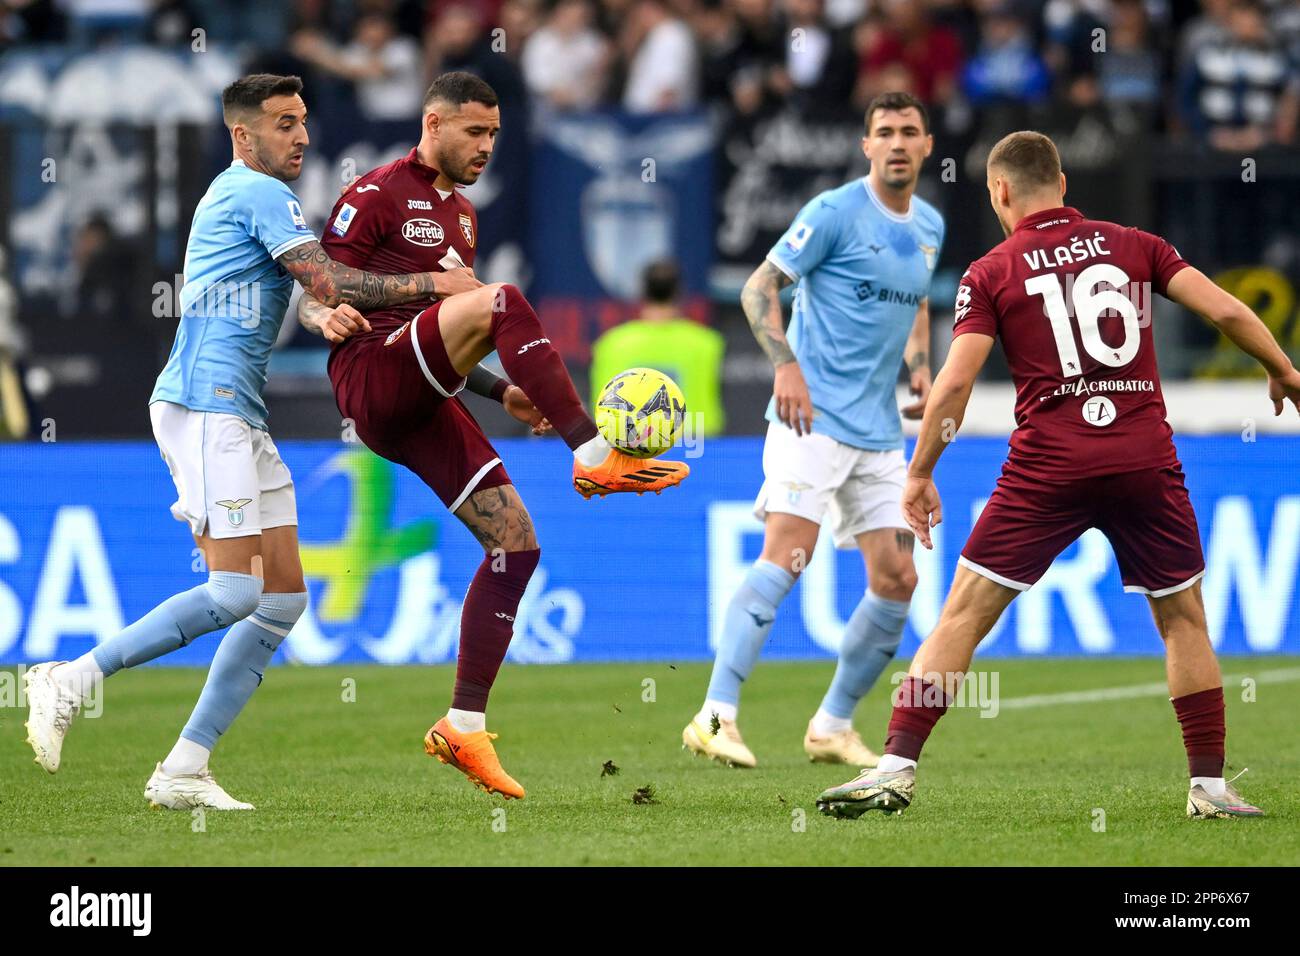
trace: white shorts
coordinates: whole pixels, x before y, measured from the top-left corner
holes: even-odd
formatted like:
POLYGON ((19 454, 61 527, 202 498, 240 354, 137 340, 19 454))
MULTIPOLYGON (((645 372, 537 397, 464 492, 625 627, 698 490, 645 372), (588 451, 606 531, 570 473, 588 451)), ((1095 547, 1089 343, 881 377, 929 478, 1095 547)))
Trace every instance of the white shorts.
POLYGON ((765 480, 754 504, 754 514, 762 521, 769 512, 793 514, 820 525, 828 512, 836 548, 855 547, 855 537, 864 532, 887 528, 907 528, 901 513, 901 496, 906 474, 906 462, 902 450, 873 451, 856 448, 815 432, 801 436, 785 425, 770 422, 762 454, 765 480))
POLYGON ((154 435, 177 490, 178 498, 170 510, 176 519, 187 523, 195 535, 206 533, 214 538, 230 538, 260 534, 264 529, 297 524, 295 493, 291 475, 268 433, 235 415, 196 411, 168 402, 156 402, 149 406, 154 435))

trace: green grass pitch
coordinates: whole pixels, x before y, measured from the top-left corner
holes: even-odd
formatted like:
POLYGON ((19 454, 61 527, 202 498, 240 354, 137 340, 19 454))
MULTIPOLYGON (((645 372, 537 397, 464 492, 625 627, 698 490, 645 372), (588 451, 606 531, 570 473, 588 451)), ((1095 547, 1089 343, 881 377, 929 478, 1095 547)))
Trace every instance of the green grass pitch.
MULTIPOLYGON (((813 803, 819 790, 854 775, 851 768, 809 764, 801 750, 803 730, 831 675, 831 662, 761 662, 746 688, 741 725, 761 764, 754 772, 723 768, 680 750, 680 731, 703 697, 708 666, 664 663, 505 667, 494 693, 489 717, 504 764, 529 790, 526 801, 506 803, 474 790, 461 775, 423 755, 421 735, 445 708, 453 675, 450 667, 276 667, 216 753, 213 772, 234 795, 258 805, 250 814, 152 812, 142 797, 144 783, 183 723, 204 679, 201 670, 154 668, 120 674, 108 683, 102 717, 74 724, 60 773, 51 778, 35 767, 12 695, 0 709, 0 865, 336 865, 689 864, 902 865, 911 864, 1280 865, 1300 859, 1300 741, 1295 674, 1260 680, 1249 703, 1239 683, 1228 685, 1229 775, 1247 765, 1242 792, 1270 814, 1265 820, 1186 821, 1186 764, 1173 711, 1164 696, 1010 709, 989 720, 974 709, 954 709, 939 726, 922 762, 915 805, 900 817, 840 821, 819 816, 813 803), (652 787, 653 803, 633 803, 634 790, 652 787), (355 680, 355 703, 342 700, 347 678, 355 680), (601 776, 608 760, 619 773, 601 776)), ((998 671, 1001 699, 1153 683, 1164 678, 1161 659, 977 661, 977 670, 998 671)), ((859 709, 857 724, 870 746, 879 747, 889 707, 884 680, 859 709)), ((1224 673, 1240 677, 1299 666, 1298 658, 1225 659, 1224 673)))

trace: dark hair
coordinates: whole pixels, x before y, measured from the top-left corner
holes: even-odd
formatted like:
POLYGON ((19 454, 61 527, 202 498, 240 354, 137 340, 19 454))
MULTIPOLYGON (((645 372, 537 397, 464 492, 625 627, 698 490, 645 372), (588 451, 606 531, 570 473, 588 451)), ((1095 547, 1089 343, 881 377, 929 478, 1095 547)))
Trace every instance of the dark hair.
POLYGON ((482 79, 468 72, 456 71, 442 74, 435 78, 425 94, 423 105, 426 110, 432 102, 440 100, 459 107, 469 102, 477 102, 489 107, 498 106, 498 97, 492 87, 482 79))
POLYGON ((870 135, 872 120, 874 112, 882 110, 899 111, 914 107, 919 113, 922 121, 923 131, 928 135, 930 131, 930 122, 928 113, 924 104, 920 99, 909 93, 898 91, 892 91, 877 95, 868 105, 865 114, 864 121, 865 133, 870 135))
POLYGON ((653 262, 646 266, 642 274, 643 294, 645 299, 655 304, 670 304, 676 300, 680 282, 678 266, 674 260, 666 259, 653 262))
POLYGON ((1045 187, 1057 187, 1060 181, 1061 165, 1058 150, 1050 137, 1035 131, 1016 131, 1002 138, 990 151, 987 162, 988 167, 997 167, 1007 173, 1009 178, 1018 185, 1030 190, 1045 187))
POLYGON ((276 96, 288 96, 300 94, 303 88, 302 79, 297 76, 285 76, 263 73, 244 76, 228 85, 222 92, 222 107, 224 120, 229 125, 235 115, 261 109, 261 105, 266 99, 276 96))

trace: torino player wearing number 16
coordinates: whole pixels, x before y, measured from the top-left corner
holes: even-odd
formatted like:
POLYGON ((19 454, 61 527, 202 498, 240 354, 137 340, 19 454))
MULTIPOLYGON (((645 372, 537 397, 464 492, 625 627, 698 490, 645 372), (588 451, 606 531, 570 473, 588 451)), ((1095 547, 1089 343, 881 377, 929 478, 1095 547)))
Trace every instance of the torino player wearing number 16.
POLYGON ((884 754, 878 767, 819 795, 818 808, 830 815, 856 817, 871 809, 899 812, 913 802, 916 762, 928 736, 949 705, 976 647, 1017 594, 1032 587, 1060 552, 1088 528, 1100 528, 1114 548, 1125 590, 1146 595, 1166 650, 1169 691, 1184 740, 1191 779, 1185 812, 1194 819, 1261 816, 1224 778, 1225 712, 1221 674, 1208 637, 1199 583, 1204 569, 1199 533, 1172 440, 1159 384, 1150 319, 1151 289, 1199 314, 1264 367, 1275 415, 1300 398, 1300 375, 1255 313, 1187 264, 1167 241, 1139 230, 1088 219, 1063 203, 1066 182, 1053 141, 1037 132, 1016 132, 999 141, 987 159, 987 181, 991 203, 1008 239, 970 267, 958 290, 953 345, 933 387, 902 499, 904 515, 926 548, 943 512, 931 475, 953 421, 960 425, 976 375, 989 355, 995 337, 1001 338, 1017 392, 1015 430, 1000 480, 964 547, 939 624, 918 651, 895 697, 884 754))

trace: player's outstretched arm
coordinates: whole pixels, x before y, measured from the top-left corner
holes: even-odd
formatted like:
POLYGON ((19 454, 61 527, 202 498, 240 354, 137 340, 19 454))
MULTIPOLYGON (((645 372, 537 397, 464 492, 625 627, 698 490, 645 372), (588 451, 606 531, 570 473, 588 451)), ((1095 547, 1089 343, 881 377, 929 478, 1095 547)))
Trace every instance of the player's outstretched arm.
POLYGON ((766 260, 754 270, 741 291, 741 305, 755 338, 775 367, 774 392, 779 419, 801 435, 812 430, 813 409, 810 394, 792 349, 785 335, 780 298, 780 290, 794 281, 770 261, 766 260))
POLYGON ((1259 362, 1268 375, 1270 398, 1273 402, 1275 415, 1280 415, 1286 399, 1290 399, 1300 413, 1300 374, 1265 325, 1252 310, 1194 267, 1180 269, 1167 283, 1167 297, 1198 314, 1213 325, 1239 348, 1259 362))
POLYGON ((325 305, 312 296, 310 292, 303 290, 298 302, 297 313, 299 323, 311 332, 322 336, 331 343, 338 343, 358 332, 371 330, 368 320, 353 307, 345 303, 333 308, 325 305))
POLYGON ((435 273, 431 272, 389 275, 376 274, 351 267, 332 259, 318 241, 309 241, 293 247, 276 259, 298 282, 320 302, 332 308, 344 303, 363 309, 431 300, 475 288, 480 284, 469 269, 435 273))
POLYGON ((933 383, 902 497, 903 516, 927 550, 933 547, 929 531, 943 520, 941 502, 932 478, 933 470, 948 443, 954 440, 963 420, 973 385, 992 348, 994 337, 974 332, 955 336, 944 365, 933 383))

